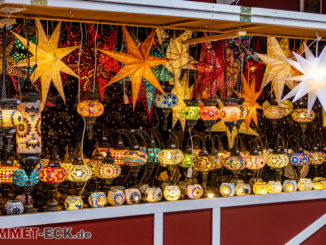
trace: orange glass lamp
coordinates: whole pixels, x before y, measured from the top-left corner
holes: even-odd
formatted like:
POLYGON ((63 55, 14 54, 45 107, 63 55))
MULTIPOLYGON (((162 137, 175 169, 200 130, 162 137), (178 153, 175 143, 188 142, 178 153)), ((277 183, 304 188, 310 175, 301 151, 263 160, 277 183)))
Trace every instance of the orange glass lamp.
POLYGON ((18 166, 14 166, 13 163, 14 162, 10 160, 6 160, 0 167, 0 183, 1 187, 2 195, 0 206, 3 207, 5 204, 8 199, 9 201, 8 193, 9 195, 10 189, 10 185, 14 184, 13 183, 13 178, 12 176, 15 170, 18 169, 18 166))
POLYGON ((91 139, 93 135, 92 129, 96 121, 96 118, 102 115, 104 111, 104 107, 102 103, 97 99, 98 97, 98 93, 92 92, 91 92, 87 94, 86 93, 85 100, 81 101, 77 106, 77 110, 78 114, 79 114, 85 118, 88 132, 89 132, 89 138, 91 139))
POLYGON ((209 98, 202 101, 204 105, 205 106, 200 109, 199 114, 200 118, 203 120, 207 128, 211 131, 212 127, 216 122, 219 118, 219 110, 216 106, 216 105, 218 101, 216 98, 209 98))
POLYGON ((199 113, 200 111, 200 107, 199 109, 198 105, 200 101, 198 100, 190 99, 192 100, 184 100, 184 102, 186 105, 186 107, 182 109, 182 117, 187 120, 186 121, 189 127, 192 128, 196 125, 197 121, 200 117, 199 113))
POLYGON ((53 161, 53 159, 49 162, 48 166, 41 169, 40 174, 40 179, 41 181, 50 185, 51 197, 46 206, 45 209, 49 211, 57 211, 62 209, 55 197, 57 186, 61 183, 67 178, 67 174, 66 170, 62 167, 60 165, 59 160, 59 156, 57 155, 53 161))
POLYGON ((122 165, 124 164, 123 159, 123 155, 129 150, 124 144, 121 137, 119 137, 118 140, 117 147, 113 148, 110 149, 110 152, 115 164, 122 165))

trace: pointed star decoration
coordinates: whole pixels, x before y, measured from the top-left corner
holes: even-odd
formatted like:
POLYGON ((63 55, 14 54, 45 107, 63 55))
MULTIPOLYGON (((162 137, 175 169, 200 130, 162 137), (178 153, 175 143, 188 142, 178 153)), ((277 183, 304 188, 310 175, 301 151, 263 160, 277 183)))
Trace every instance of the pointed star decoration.
POLYGON ((293 53, 297 61, 289 59, 283 59, 286 61, 303 74, 299 76, 287 78, 296 81, 300 81, 300 83, 285 96, 282 100, 283 101, 292 97, 294 97, 293 102, 298 100, 307 94, 308 94, 308 112, 310 113, 315 102, 317 98, 318 98, 324 110, 326 110, 326 46, 322 51, 319 57, 315 57, 306 45, 304 43, 305 58, 294 52, 293 53))
MULTIPOLYGON (((171 38, 168 46, 166 52, 166 57, 168 61, 165 65, 166 68, 173 74, 175 78, 180 79, 181 73, 181 69, 195 69, 195 67, 190 66, 191 62, 193 64, 198 62, 188 53, 188 46, 187 44, 183 44, 182 42, 190 38, 191 38, 193 31, 187 30, 184 32, 179 36, 175 38, 171 38)), ((161 37, 159 37, 159 41, 160 39, 162 40, 165 35, 161 31, 160 33, 161 37)))
POLYGON ((240 93, 236 91, 234 91, 238 97, 239 98, 245 98, 245 100, 243 104, 248 110, 248 114, 246 118, 244 120, 246 128, 249 129, 250 124, 252 119, 256 125, 257 126, 258 126, 257 113, 257 109, 264 109, 256 102, 262 92, 262 90, 255 92, 255 76, 249 85, 246 80, 244 76, 243 75, 242 86, 242 93, 240 93))
POLYGON ((188 84, 187 75, 185 74, 180 83, 179 79, 175 79, 175 81, 174 88, 170 91, 179 97, 178 98, 178 104, 172 108, 172 128, 174 128, 178 121, 179 121, 184 132, 185 129, 186 121, 183 117, 182 114, 182 109, 186 107, 186 105, 184 102, 185 99, 191 99, 192 97, 193 89, 193 85, 189 87, 188 88, 188 84))
POLYGON ((291 89, 293 86, 293 82, 291 81, 286 82, 285 79, 292 76, 292 72, 291 65, 284 60, 287 56, 279 43, 275 37, 268 37, 267 55, 263 54, 255 53, 266 65, 266 67, 261 88, 263 89, 269 82, 272 82, 272 89, 274 92, 277 101, 279 104, 283 93, 285 82, 291 89))
MULTIPOLYGON (((78 78, 78 77, 62 60, 63 58, 77 48, 77 46, 72 47, 58 48, 59 37, 60 35, 61 22, 59 22, 50 38, 48 40, 41 23, 40 20, 35 20, 36 24, 38 36, 38 44, 36 45, 30 41, 29 46, 29 50, 33 55, 30 59, 30 65, 32 66, 37 65, 31 77, 34 83, 39 78, 41 79, 42 103, 44 107, 50 85, 52 81, 65 103, 65 98, 61 76, 61 72, 74 76, 78 78)), ((24 44, 22 45, 27 46, 27 40, 21 36, 15 33, 12 33, 24 44)), ((25 60, 16 66, 28 66, 27 60, 25 60)))
MULTIPOLYGON (((240 126, 239 131, 234 126, 232 133, 232 141, 231 143, 228 139, 228 145, 231 150, 234 145, 234 140, 238 133, 256 136, 259 136, 259 134, 253 129, 249 127, 247 128, 246 129, 245 122, 242 122, 240 126)), ((226 132, 227 138, 230 139, 230 132, 228 128, 225 124, 224 121, 221 120, 214 124, 211 131, 214 132, 226 132)), ((224 106, 223 102, 219 99, 218 104, 220 109, 224 107, 224 106)))
POLYGON ((122 27, 123 35, 126 45, 127 53, 119 52, 114 52, 100 49, 100 53, 101 52, 111 57, 124 64, 123 68, 111 79, 107 85, 108 86, 126 77, 130 76, 131 78, 132 89, 133 105, 134 110, 140 87, 143 78, 145 79, 160 91, 160 92, 165 94, 159 82, 150 68, 161 64, 165 64, 167 60, 165 58, 161 58, 149 56, 150 51, 154 40, 155 30, 153 30, 142 44, 138 48, 128 31, 126 27, 122 27))

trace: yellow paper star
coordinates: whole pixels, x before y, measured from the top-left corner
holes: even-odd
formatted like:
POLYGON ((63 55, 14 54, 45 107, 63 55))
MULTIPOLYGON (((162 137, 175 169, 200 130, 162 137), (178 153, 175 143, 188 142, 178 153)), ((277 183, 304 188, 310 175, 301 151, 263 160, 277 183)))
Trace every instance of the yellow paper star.
POLYGON ((261 88, 263 88, 270 82, 272 82, 272 88, 274 92, 277 102, 280 103, 285 83, 291 88, 294 86, 293 81, 285 81, 286 78, 292 77, 292 70, 290 65, 283 59, 288 57, 287 56, 281 46, 278 42, 275 37, 268 37, 267 51, 267 55, 257 53, 257 55, 266 65, 266 67, 261 88))
POLYGON ((192 37, 192 31, 188 30, 186 31, 176 38, 171 38, 166 52, 166 57, 168 61, 165 65, 166 68, 173 74, 175 78, 180 79, 181 73, 181 69, 184 68, 191 69, 195 69, 194 67, 189 64, 193 64, 198 62, 188 54, 188 46, 187 44, 183 44, 182 42, 192 37))
POLYGON ((246 118, 244 119, 246 128, 249 129, 250 123, 252 119, 257 126, 258 126, 257 113, 257 109, 263 109, 256 101, 259 97, 262 92, 262 90, 255 92, 255 76, 252 80, 250 86, 247 82, 244 76, 243 75, 242 86, 242 93, 238 93, 237 91, 234 91, 238 97, 239 98, 245 98, 245 100, 243 104, 248 110, 248 114, 246 118))
POLYGON ((172 128, 175 126, 178 121, 179 120, 183 130, 184 132, 185 128, 186 120, 183 118, 182 113, 182 109, 186 107, 186 104, 184 103, 184 99, 191 99, 193 90, 193 85, 189 87, 188 88, 188 83, 186 73, 183 77, 182 81, 180 83, 179 79, 174 79, 175 82, 174 87, 171 91, 173 93, 178 96, 178 104, 172 108, 172 128))
MULTIPOLYGON (((226 132, 227 138, 230 139, 230 138, 233 140, 229 141, 228 142, 229 150, 230 148, 231 150, 234 145, 234 140, 238 133, 251 135, 255 136, 259 136, 259 135, 256 131, 249 127, 248 130, 246 127, 244 122, 242 122, 240 126, 239 131, 235 128, 237 127, 233 127, 232 133, 232 137, 230 137, 230 132, 224 122, 224 121, 221 120, 214 124, 212 128, 212 132, 226 132)), ((223 108, 224 106, 223 102, 219 99, 218 104, 219 104, 219 108, 223 108)))
MULTIPOLYGON (((59 22, 49 40, 48 40, 41 23, 40 20, 35 20, 36 24, 38 37, 38 46, 31 42, 29 42, 29 50, 33 55, 30 60, 30 65, 32 66, 37 65, 31 77, 34 83, 39 77, 41 79, 42 101, 42 105, 44 106, 47 96, 50 85, 52 81, 59 93, 63 100, 65 101, 65 97, 60 72, 62 72, 73 76, 78 77, 65 63, 61 61, 63 58, 79 46, 62 48, 58 48, 59 36, 60 34, 61 22, 59 22)), ((23 45, 27 46, 27 40, 16 33, 12 33, 23 43, 23 45)), ((25 60, 17 65, 19 66, 28 66, 27 60, 25 60)))
POLYGON ((108 86, 126 77, 131 76, 132 89, 133 105, 134 110, 137 99, 141 83, 143 78, 145 79, 155 87, 161 92, 165 94, 159 82, 154 74, 150 68, 156 66, 166 63, 168 61, 164 58, 160 58, 152 56, 148 56, 150 51, 154 40, 155 30, 153 30, 142 44, 138 48, 128 31, 126 27, 122 27, 123 34, 126 46, 127 53, 117 52, 113 52, 105 50, 99 50, 109 56, 124 64, 123 68, 113 77, 107 85, 108 86))

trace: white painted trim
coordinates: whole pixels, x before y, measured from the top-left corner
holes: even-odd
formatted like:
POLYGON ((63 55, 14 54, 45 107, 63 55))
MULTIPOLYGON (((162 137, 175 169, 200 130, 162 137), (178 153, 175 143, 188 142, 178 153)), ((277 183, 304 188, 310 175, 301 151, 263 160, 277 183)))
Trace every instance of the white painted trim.
POLYGON ((212 245, 220 245, 220 228, 221 218, 220 216, 221 208, 213 208, 212 211, 212 245))
POLYGON ((209 209, 220 207, 226 207, 252 205, 266 204, 286 202, 326 199, 326 190, 319 190, 315 191, 311 191, 273 194, 263 195, 254 195, 235 197, 221 197, 210 199, 188 200, 182 200, 174 202, 163 202, 147 204, 127 205, 115 207, 92 208, 73 211, 67 211, 49 212, 8 216, 0 216, 0 228, 31 226, 69 222, 76 222, 88 220, 105 219, 123 217, 152 214, 159 213, 178 212, 194 210, 209 209))
POLYGON ((159 212, 154 214, 154 245, 163 245, 163 213, 159 212))
POLYGON ((307 227, 297 235, 288 242, 287 241, 286 245, 296 245, 300 244, 315 233, 324 226, 326 225, 326 213, 323 215, 310 225, 307 227))

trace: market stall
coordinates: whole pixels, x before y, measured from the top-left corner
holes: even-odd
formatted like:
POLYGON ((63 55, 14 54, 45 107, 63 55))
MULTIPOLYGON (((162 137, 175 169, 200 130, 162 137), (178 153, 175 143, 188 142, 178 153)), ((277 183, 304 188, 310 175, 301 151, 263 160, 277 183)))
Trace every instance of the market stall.
MULTIPOLYGON (((326 24, 323 15, 215 4, 178 1, 121 1, 3 0, 0 5, 2 87, 0 119, 1 132, 0 201, 0 228, 33 227, 40 230, 46 227, 71 227, 77 231, 81 229, 92 234, 92 242, 100 243, 108 241, 123 244, 243 244, 298 244, 304 241, 308 244, 318 244, 325 239, 326 158, 325 147, 326 108, 325 73, 326 50, 324 43, 326 24)), ((1 236, 11 236, 2 230, 1 236)), ((87 244, 87 239, 79 242, 87 244)))

